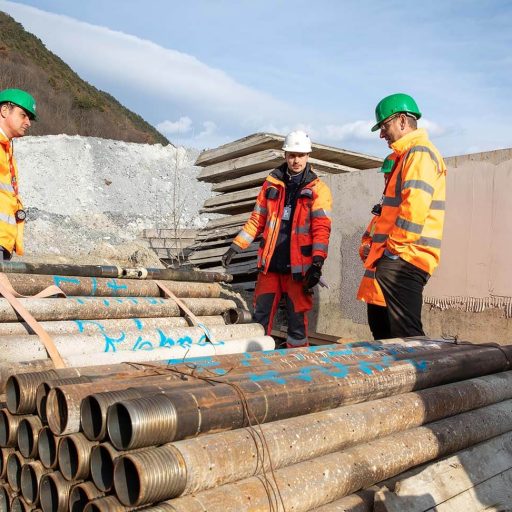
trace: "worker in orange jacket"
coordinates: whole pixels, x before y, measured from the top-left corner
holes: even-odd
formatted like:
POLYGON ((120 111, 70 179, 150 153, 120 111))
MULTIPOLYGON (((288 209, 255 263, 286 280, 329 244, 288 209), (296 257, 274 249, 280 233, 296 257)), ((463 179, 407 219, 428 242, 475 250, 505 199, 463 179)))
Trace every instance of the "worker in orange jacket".
POLYGON ((323 264, 327 256, 331 226, 332 199, 330 189, 314 173, 308 161, 312 143, 304 131, 294 131, 286 136, 283 147, 286 162, 271 172, 265 181, 259 193, 251 216, 222 258, 223 266, 228 267, 234 255, 244 250, 257 238, 262 235, 259 247, 257 264, 259 271, 254 298, 254 319, 265 327, 267 334, 271 333, 273 321, 281 296, 285 298, 288 321, 287 347, 307 346, 307 314, 312 308, 312 290, 320 280, 323 264))
POLYGON ((417 120, 422 116, 414 99, 407 94, 393 94, 380 101, 376 108, 376 123, 372 131, 380 130, 380 137, 386 140, 393 153, 388 160, 393 162, 380 204, 375 206, 372 212, 375 216, 369 226, 370 244, 368 252, 364 260, 365 272, 358 295, 360 299, 379 307, 368 307, 369 321, 375 339, 424 335, 421 319, 422 298, 423 288, 439 262, 445 209, 446 168, 440 153, 430 141, 425 130, 417 128, 417 120))
POLYGON ((18 182, 18 171, 16 162, 13 155, 13 139, 24 136, 31 125, 31 121, 36 118, 36 106, 34 98, 26 92, 18 89, 7 89, 0 92, 0 260, 10 260, 13 252, 23 256, 23 229, 26 216, 19 193, 18 182))

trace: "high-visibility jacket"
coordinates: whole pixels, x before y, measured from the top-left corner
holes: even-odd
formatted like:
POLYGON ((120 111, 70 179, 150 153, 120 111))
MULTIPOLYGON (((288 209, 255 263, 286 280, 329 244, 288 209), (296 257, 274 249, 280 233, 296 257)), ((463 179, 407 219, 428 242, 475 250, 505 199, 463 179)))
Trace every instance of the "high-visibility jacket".
MULTIPOLYGON (((332 196, 328 186, 317 177, 308 164, 304 172, 306 173, 304 182, 298 192, 293 216, 290 243, 290 256, 291 272, 294 279, 300 280, 311 265, 314 256, 321 256, 324 260, 327 256, 331 225, 332 196)), ((262 237, 258 252, 258 268, 266 274, 275 249, 279 233, 284 206, 286 187, 283 179, 288 165, 284 164, 271 172, 265 181, 258 195, 254 209, 249 219, 234 240, 231 247, 238 252, 244 250, 262 233, 262 237)))
POLYGON ((12 145, 7 137, 0 130, 0 245, 10 252, 15 252, 20 255, 23 255, 23 234, 24 222, 17 222, 15 216, 16 211, 23 208, 21 200, 16 191, 17 189, 18 172, 17 167, 12 150, 12 145))
POLYGON ((418 129, 409 133, 391 145, 396 155, 396 161, 384 191, 381 214, 375 218, 370 251, 364 265, 367 270, 374 271, 376 262, 383 256, 386 250, 430 274, 439 263, 445 208, 446 167, 440 153, 430 141, 425 130, 418 129))

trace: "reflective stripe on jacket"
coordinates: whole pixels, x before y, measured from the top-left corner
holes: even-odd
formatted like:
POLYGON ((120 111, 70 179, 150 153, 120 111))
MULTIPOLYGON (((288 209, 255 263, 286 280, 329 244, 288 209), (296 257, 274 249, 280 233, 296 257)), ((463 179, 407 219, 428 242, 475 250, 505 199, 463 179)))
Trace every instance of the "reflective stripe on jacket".
MULTIPOLYGON (((295 279, 301 279, 311 265, 313 256, 327 257, 331 224, 331 216, 332 202, 331 193, 327 185, 321 181, 311 169, 308 164, 304 183, 298 193, 293 217, 290 244, 290 253, 291 273, 295 279)), ((284 208, 285 192, 284 174, 287 168, 286 163, 270 173, 259 192, 252 214, 233 242, 232 246, 237 252, 246 249, 261 233, 262 237, 258 254, 258 268, 266 274, 275 249, 284 208)))
POLYGON ((397 156, 397 161, 386 186, 383 198, 381 215, 376 218, 370 252, 365 262, 365 269, 374 270, 376 261, 382 257, 385 249, 414 265, 431 274, 439 262, 445 210, 446 167, 440 153, 429 140, 425 130, 417 128, 391 145, 397 156))
POLYGON ((13 187, 10 167, 12 163, 17 182, 18 175, 17 166, 12 153, 12 146, 9 140, 0 131, 0 245, 12 253, 14 250, 18 255, 23 255, 23 232, 24 222, 17 222, 15 216, 16 211, 22 208, 22 204, 13 187))

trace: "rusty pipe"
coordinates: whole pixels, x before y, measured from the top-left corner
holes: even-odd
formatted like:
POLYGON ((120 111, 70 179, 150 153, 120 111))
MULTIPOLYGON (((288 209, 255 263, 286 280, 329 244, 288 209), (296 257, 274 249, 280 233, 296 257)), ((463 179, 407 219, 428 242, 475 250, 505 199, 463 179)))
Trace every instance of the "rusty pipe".
POLYGON ((88 478, 90 473, 90 456, 92 448, 100 443, 88 440, 82 433, 74 433, 63 437, 59 443, 58 452, 58 461, 59 469, 65 479, 72 480, 83 480, 88 478))
POLYGON ((31 512, 35 510, 35 505, 29 504, 24 499, 23 497, 18 495, 19 496, 15 496, 11 502, 10 509, 11 512, 31 512))
POLYGON ((0 479, 5 479, 7 467, 7 459, 9 455, 15 451, 16 451, 15 448, 11 447, 2 447, 4 448, 0 448, 0 479))
POLYGON ((224 312, 223 317, 226 324, 241 324, 250 323, 254 321, 252 315, 248 310, 241 308, 232 308, 224 312))
POLYGON ((15 415, 11 414, 6 408, 0 410, 0 447, 12 447, 16 446, 17 440, 17 433, 20 422, 24 419, 28 417, 27 415, 15 415))
MULTIPOLYGON (((24 298, 18 299, 34 317, 37 321, 50 321, 56 318, 63 320, 92 320, 110 318, 116 318, 177 317, 182 316, 178 305, 170 299, 147 297, 124 297, 108 298, 86 297, 71 297, 73 298, 46 299, 24 298)), ((182 300, 196 316, 206 316, 222 314, 226 310, 237 306, 234 301, 220 298, 187 298, 182 300)), ((6 299, 0 299, 0 322, 18 322, 17 314, 6 299)))
POLYGON ((44 466, 49 469, 53 469, 57 467, 58 463, 58 446, 62 438, 53 434, 48 426, 44 426, 39 432, 38 441, 38 455, 39 459, 44 466))
POLYGON ((17 494, 16 492, 11 489, 10 485, 5 483, 6 484, 0 484, 0 510, 8 512, 10 509, 10 505, 13 499, 17 494))
POLYGON ((107 428, 112 444, 120 450, 160 444, 212 431, 229 430, 246 426, 247 422, 239 392, 243 394, 255 421, 263 423, 392 395, 505 370, 510 365, 506 354, 512 354, 512 347, 503 346, 499 350, 493 347, 474 347, 470 350, 442 351, 437 355, 427 357, 423 360, 403 360, 399 361, 363 362, 361 366, 339 364, 328 367, 321 366, 286 372, 271 372, 267 375, 247 375, 247 380, 238 382, 238 390, 227 384, 219 384, 206 388, 196 388, 192 390, 172 391, 147 397, 119 402, 110 407, 107 418, 107 428))
POLYGON ((39 500, 39 484, 43 475, 48 473, 53 470, 44 467, 40 461, 33 461, 23 465, 21 469, 20 483, 21 493, 27 504, 32 505, 36 505, 39 500))
MULTIPOLYGON (((32 296, 53 285, 58 287, 68 296, 124 297, 162 297, 162 292, 154 280, 139 281, 110 278, 95 278, 76 276, 53 276, 29 274, 10 274, 9 280, 13 288, 21 295, 32 296)), ((164 285, 177 296, 181 298, 201 297, 208 298, 219 298, 221 291, 221 286, 217 283, 182 282, 176 281, 163 281, 164 285)))
POLYGON ((76 482, 72 482, 65 479, 59 471, 53 471, 42 476, 39 489, 40 497, 40 503, 41 507, 44 512, 66 512, 68 509, 68 501, 71 488, 76 482))
POLYGON ((252 437, 247 429, 241 429, 193 438, 135 452, 124 452, 116 465, 114 476, 117 496, 124 505, 137 506, 172 498, 182 494, 190 494, 245 478, 266 471, 295 464, 365 442, 450 416, 512 398, 512 372, 508 371, 415 392, 338 408, 261 425, 260 431, 266 440, 264 445, 260 437, 252 437))
POLYGON ((106 496, 94 500, 88 503, 84 508, 84 512, 125 512, 129 510, 133 510, 133 508, 127 508, 120 503, 118 499, 114 496, 106 496))
MULTIPOLYGON (((276 470, 273 478, 264 483, 262 478, 251 477, 238 482, 169 501, 177 512, 204 510, 215 512, 262 510, 269 508, 269 496, 278 489, 287 509, 297 512, 305 512, 392 477, 420 464, 445 456, 512 430, 512 400, 507 400, 402 432, 297 464, 276 470)), ((275 511, 283 512, 280 502, 273 502, 275 511)))
POLYGON ((92 482, 87 481, 74 485, 71 489, 69 497, 69 512, 83 512, 87 504, 93 500, 103 497, 105 493, 96 488, 92 482))
POLYGON ((91 451, 90 464, 91 477, 97 489, 105 493, 111 491, 113 487, 114 464, 117 458, 126 452, 116 450, 110 443, 106 442, 94 446, 91 451))
POLYGON ((20 492, 21 487, 21 469, 23 465, 33 460, 27 459, 21 455, 22 454, 16 451, 8 455, 7 461, 7 465, 6 474, 7 480, 12 489, 16 492, 20 492))
POLYGON ((65 385, 74 384, 89 383, 93 381, 92 377, 82 376, 51 380, 43 382, 37 387, 36 396, 36 408, 39 418, 45 423, 47 423, 46 406, 47 396, 50 390, 57 386, 61 386, 65 385))
POLYGON ((38 446, 37 444, 39 433, 43 425, 40 419, 36 416, 28 416, 19 423, 17 434, 17 439, 18 449, 25 458, 36 458, 38 446))

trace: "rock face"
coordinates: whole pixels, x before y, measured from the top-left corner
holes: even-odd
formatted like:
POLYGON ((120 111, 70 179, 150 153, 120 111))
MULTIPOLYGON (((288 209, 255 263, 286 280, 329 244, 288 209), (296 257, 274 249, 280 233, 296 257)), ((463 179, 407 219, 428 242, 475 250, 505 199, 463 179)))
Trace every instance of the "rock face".
POLYGON ((199 209, 210 193, 210 186, 196 181, 198 170, 193 164, 199 151, 181 147, 128 143, 118 141, 77 136, 57 135, 58 136, 27 137, 15 141, 14 150, 19 168, 20 191, 28 217, 25 230, 26 261, 82 262, 99 264, 113 262, 155 266, 160 262, 140 239, 143 228, 201 227, 207 220, 199 217, 199 209))

